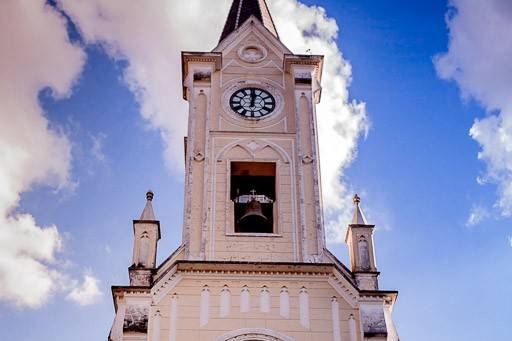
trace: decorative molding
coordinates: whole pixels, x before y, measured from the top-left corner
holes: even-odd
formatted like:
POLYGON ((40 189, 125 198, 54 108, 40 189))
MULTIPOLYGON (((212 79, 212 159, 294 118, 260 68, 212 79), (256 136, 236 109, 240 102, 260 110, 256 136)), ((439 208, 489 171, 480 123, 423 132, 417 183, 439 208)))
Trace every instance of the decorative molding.
POLYGON ((205 155, 201 152, 197 151, 199 152, 195 152, 193 157, 194 161, 201 162, 205 160, 205 155))
POLYGON ((129 275, 130 285, 133 286, 150 286, 152 281, 152 272, 154 272, 150 269, 144 269, 130 268, 129 271, 129 275))
POLYGON ((171 290, 173 290, 180 281, 181 281, 182 277, 180 274, 176 273, 176 269, 172 270, 165 276, 159 279, 153 286, 151 291, 153 304, 159 304, 171 290))
POLYGON ((310 164, 313 163, 314 159, 311 155, 304 155, 302 158, 302 163, 306 164, 310 164))
POLYGON ((213 50, 215 52, 219 52, 221 51, 227 54, 239 44, 243 41, 246 40, 248 35, 252 33, 258 38, 265 41, 269 47, 271 49, 278 55, 285 53, 293 53, 288 48, 265 27, 258 19, 254 20, 248 20, 241 26, 237 29, 236 33, 232 33, 218 44, 213 50))
POLYGON ((352 308, 356 308, 358 304, 358 293, 356 289, 344 278, 340 275, 335 273, 329 277, 328 282, 336 291, 340 295, 350 304, 352 308))
POLYGON ((250 138, 252 139, 237 139, 232 142, 225 145, 217 154, 215 158, 217 162, 221 162, 225 160, 227 154, 234 148, 239 147, 245 150, 252 159, 256 159, 256 154, 261 151, 265 148, 268 147, 272 149, 280 156, 281 160, 286 164, 291 163, 291 158, 289 154, 280 146, 269 140, 264 138, 260 139, 250 138), (258 149, 253 149, 254 145, 258 143, 258 149))
POLYGON ((270 329, 260 328, 245 328, 231 331, 215 339, 215 341, 251 341, 255 340, 268 341, 295 341, 295 339, 291 337, 281 333, 275 331, 270 329))
POLYGON ((259 63, 265 60, 268 54, 267 50, 260 44, 251 42, 249 44, 243 45, 239 48, 237 52, 240 59, 248 63, 253 63, 251 64, 259 63), (249 51, 253 49, 255 51, 249 51))

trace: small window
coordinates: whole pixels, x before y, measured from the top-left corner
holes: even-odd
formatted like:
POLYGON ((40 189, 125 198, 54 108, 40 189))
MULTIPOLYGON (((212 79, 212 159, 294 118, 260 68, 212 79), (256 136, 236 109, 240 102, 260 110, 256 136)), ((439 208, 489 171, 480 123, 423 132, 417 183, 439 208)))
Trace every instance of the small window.
POLYGON ((236 233, 273 233, 274 217, 274 203, 276 199, 276 183, 275 179, 276 175, 276 168, 275 163, 265 162, 231 162, 231 199, 234 203, 234 224, 236 233))

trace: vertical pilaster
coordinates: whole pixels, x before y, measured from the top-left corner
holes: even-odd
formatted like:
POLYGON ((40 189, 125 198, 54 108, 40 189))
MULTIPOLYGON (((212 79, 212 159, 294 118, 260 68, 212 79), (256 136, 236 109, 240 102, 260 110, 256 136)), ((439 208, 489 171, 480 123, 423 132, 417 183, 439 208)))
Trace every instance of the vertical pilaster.
POLYGON ((304 328, 309 329, 310 325, 309 306, 309 295, 307 289, 304 287, 302 287, 299 293, 299 307, 300 323, 304 328))
POLYGON ((161 314, 159 310, 157 310, 153 316, 153 324, 152 341, 160 341, 161 329, 161 314))
POLYGON ((339 309, 339 305, 338 301, 336 297, 332 297, 331 302, 332 317, 333 333, 333 341, 341 341, 341 333, 340 322, 339 309))
POLYGON ((209 317, 210 303, 210 291, 207 285, 205 285, 202 290, 201 292, 200 307, 200 327, 202 327, 208 324, 209 317))
POLYGON ((357 333, 356 322, 354 316, 351 314, 349 317, 348 323, 349 325, 349 329, 350 341, 357 341, 357 333))
POLYGON ((289 318, 290 316, 290 312, 289 293, 288 289, 285 285, 281 288, 280 295, 280 315, 285 318, 289 318))
POLYGON ((219 313, 220 317, 226 317, 230 314, 231 306, 231 293, 228 286, 226 285, 225 284, 221 291, 220 296, 220 309, 219 313))
POLYGON ((188 136, 186 142, 186 153, 185 160, 186 164, 183 238, 187 259, 195 260, 199 259, 203 260, 207 259, 207 244, 209 227, 208 220, 208 188, 209 154, 210 128, 209 117, 211 104, 210 99, 212 68, 204 65, 188 64, 189 71, 185 83, 187 90, 187 99, 189 103, 189 109, 188 136))
POLYGON ((320 178, 320 172, 318 160, 318 142, 314 96, 312 83, 315 76, 315 67, 295 66, 293 71, 295 86, 296 124, 297 136, 297 166, 299 205, 299 218, 301 229, 302 259, 306 262, 314 262, 322 259, 325 242, 323 227, 320 178))
POLYGON ((267 286, 263 286, 261 289, 260 294, 260 311, 265 313, 270 311, 270 294, 269 290, 267 286))
POLYGON ((177 324, 178 304, 178 297, 176 293, 171 297, 170 307, 169 324, 169 341, 176 341, 177 324))
POLYGON ((246 285, 242 288, 240 296, 240 312, 245 313, 250 311, 250 293, 249 289, 246 285))

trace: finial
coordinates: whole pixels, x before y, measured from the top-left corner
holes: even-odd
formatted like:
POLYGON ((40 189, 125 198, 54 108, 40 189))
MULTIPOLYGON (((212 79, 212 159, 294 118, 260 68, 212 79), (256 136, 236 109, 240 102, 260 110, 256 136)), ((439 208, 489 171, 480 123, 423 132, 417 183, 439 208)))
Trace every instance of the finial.
POLYGON ((358 206, 361 201, 361 199, 356 193, 353 198, 353 201, 356 206, 358 206))
POLYGON ((354 213, 351 224, 356 225, 367 225, 366 219, 360 207, 361 198, 356 194, 355 194, 353 198, 353 201, 355 206, 354 213))
POLYGON ((148 191, 146 194, 146 198, 148 201, 152 201, 154 196, 154 195, 153 191, 149 190, 148 191))

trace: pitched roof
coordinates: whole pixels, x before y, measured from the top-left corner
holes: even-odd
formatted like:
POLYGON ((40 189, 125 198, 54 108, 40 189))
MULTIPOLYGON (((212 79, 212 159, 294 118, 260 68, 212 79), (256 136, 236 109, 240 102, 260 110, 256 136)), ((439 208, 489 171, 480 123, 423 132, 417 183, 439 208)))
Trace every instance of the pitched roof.
POLYGON ((219 41, 225 40, 224 39, 241 26, 252 16, 256 17, 275 37, 279 38, 267 5, 265 0, 233 0, 233 2, 230 10, 222 33, 219 41))

